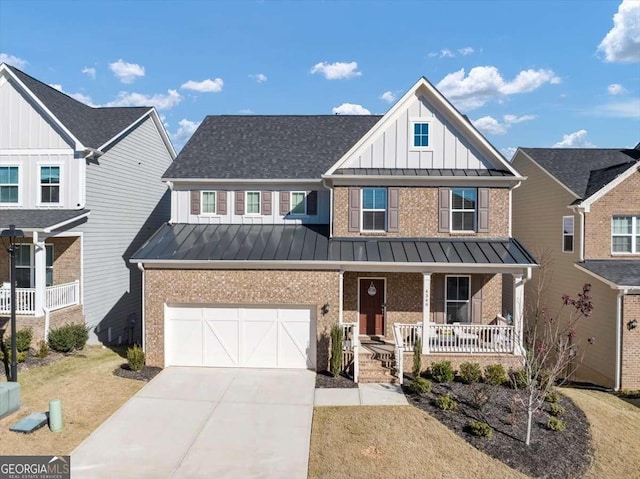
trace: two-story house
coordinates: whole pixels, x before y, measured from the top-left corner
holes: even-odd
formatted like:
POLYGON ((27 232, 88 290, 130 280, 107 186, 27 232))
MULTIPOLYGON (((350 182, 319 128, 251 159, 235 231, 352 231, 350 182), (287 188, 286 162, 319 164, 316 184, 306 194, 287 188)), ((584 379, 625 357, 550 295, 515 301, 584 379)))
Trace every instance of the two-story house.
MULTIPOLYGON (((517 364, 520 358, 519 337, 524 284, 536 262, 511 235, 511 194, 523 178, 496 150, 426 79, 421 78, 384 116, 208 116, 163 176, 172 191, 172 218, 132 258, 144 269, 144 337, 148 364, 160 366, 180 365, 327 369, 330 328, 342 323, 352 346, 361 338, 376 338, 379 345, 411 350, 413 338, 424 333, 423 350, 429 362, 444 357, 457 361, 474 360, 517 364)), ((363 342, 359 351, 369 355, 377 349, 363 342)))
MULTIPOLYGON (((127 261, 130 256, 170 215, 170 197, 167 186, 159 179, 176 155, 155 109, 147 107, 107 108, 92 108, 43 83, 12 66, 0 63, 0 230, 13 225, 24 232, 16 249, 17 313, 17 328, 33 328, 34 341, 46 337, 49 329, 67 323, 85 321, 91 327, 89 340, 110 343, 141 341, 141 273, 127 261)), ((7 330, 10 311, 9 276, 9 258, 4 243, 0 251, 0 328, 7 330)))
POLYGON ((527 290, 527 302, 534 301, 554 314, 559 311, 563 294, 576 295, 585 283, 591 284, 594 309, 592 315, 577 322, 577 340, 584 356, 574 378, 614 388, 640 389, 640 241, 640 144, 633 149, 583 149, 519 148, 514 157, 513 165, 529 178, 513 193, 513 233, 543 264, 543 282, 535 276, 527 290), (588 338, 594 338, 594 344, 588 345, 588 338))

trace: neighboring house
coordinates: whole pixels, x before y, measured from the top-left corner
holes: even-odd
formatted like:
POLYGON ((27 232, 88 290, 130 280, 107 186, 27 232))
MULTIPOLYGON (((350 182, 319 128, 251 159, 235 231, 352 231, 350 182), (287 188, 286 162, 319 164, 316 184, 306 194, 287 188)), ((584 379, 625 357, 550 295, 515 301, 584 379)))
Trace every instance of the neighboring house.
MULTIPOLYGON (((148 107, 120 108, 92 108, 6 64, 0 64, 0 230, 13 224, 25 234, 17 250, 17 300, 18 328, 33 327, 35 339, 43 337, 47 328, 70 322, 86 322, 91 328, 90 340, 111 343, 140 341, 141 293, 141 273, 128 262, 130 256, 170 215, 170 194, 160 178, 176 155, 156 111, 148 107)), ((9 301, 9 257, 3 246, 0 250, 0 281, 5 282, 0 292, 0 329, 8 329, 9 301)))
MULTIPOLYGON (((359 335, 380 340, 365 350, 380 348, 389 360, 397 346, 412 349, 412 339, 424 329, 430 339, 422 344, 429 361, 445 357, 455 361, 474 360, 514 364, 520 360, 518 333, 524 281, 536 262, 511 236, 511 190, 524 179, 427 80, 421 79, 383 116, 207 116, 163 177, 172 191, 171 222, 163 227, 131 259, 144 267, 144 337, 148 365, 240 366, 327 369, 330 328, 341 323, 355 346, 359 335), (516 325, 507 324, 502 316, 515 315, 516 325)), ((361 380, 378 379, 370 363, 361 380)))
MULTIPOLYGON (((530 249, 543 264, 548 262, 540 296, 541 307, 548 307, 551 314, 556 314, 561 304, 563 293, 575 297, 585 283, 591 283, 594 309, 591 316, 580 320, 576 338, 586 347, 584 359, 574 378, 614 388, 640 389, 640 241, 640 144, 634 149, 563 149, 519 148, 514 157, 513 165, 529 179, 513 192, 513 234, 530 249), (595 339, 594 344, 586 346, 589 336, 595 339)), ((527 302, 536 300, 537 276, 527 288, 527 302)))

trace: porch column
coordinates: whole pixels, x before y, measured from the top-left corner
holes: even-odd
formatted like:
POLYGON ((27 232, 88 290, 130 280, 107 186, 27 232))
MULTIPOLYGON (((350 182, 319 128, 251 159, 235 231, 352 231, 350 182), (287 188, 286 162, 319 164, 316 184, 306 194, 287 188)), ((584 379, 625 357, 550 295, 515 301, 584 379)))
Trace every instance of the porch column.
POLYGON ((430 302, 430 291, 431 273, 423 273, 423 323, 422 346, 422 354, 429 354, 429 324, 430 302))
POLYGON ((339 324, 343 324, 343 302, 344 280, 344 271, 340 270, 339 273, 339 302, 338 306, 339 324))
MULTIPOLYGON (((516 340, 515 344, 519 345, 519 350, 522 351, 523 345, 523 339, 524 303, 524 286, 525 282, 522 274, 513 274, 514 283, 513 306, 513 318, 514 332, 516 340)), ((516 352, 514 348, 514 353, 516 352)))
POLYGON ((37 233, 34 233, 34 269, 35 276, 34 280, 35 284, 34 305, 35 315, 36 317, 43 316, 44 312, 46 295, 46 254, 45 241, 38 238, 37 233))

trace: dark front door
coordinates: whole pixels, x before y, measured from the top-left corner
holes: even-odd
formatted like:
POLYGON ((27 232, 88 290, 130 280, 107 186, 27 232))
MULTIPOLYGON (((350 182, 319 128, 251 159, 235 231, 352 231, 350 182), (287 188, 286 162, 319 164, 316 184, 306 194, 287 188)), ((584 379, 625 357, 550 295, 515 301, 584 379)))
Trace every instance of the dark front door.
POLYGON ((384 286, 384 280, 380 279, 360 279, 360 334, 382 336, 384 333, 383 328, 385 295, 384 286))

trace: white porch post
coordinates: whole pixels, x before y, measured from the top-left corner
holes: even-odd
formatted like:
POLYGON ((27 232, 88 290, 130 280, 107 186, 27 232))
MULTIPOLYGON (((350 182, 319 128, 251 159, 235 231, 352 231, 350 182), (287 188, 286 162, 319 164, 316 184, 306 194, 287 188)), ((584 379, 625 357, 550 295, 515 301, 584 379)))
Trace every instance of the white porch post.
POLYGON ((343 302, 344 280, 344 271, 340 269, 339 274, 339 299, 338 308, 339 324, 343 324, 343 302))
POLYGON ((516 347, 521 351, 523 350, 523 335, 524 327, 523 329, 524 313, 524 287, 525 281, 522 274, 513 274, 514 284, 514 290, 513 299, 514 303, 513 308, 513 316, 514 332, 517 340, 514 343, 514 353, 516 353, 516 347))
POLYGON ((429 354, 429 325, 430 303, 430 289, 431 273, 423 273, 423 316, 422 339, 422 354, 429 354))
POLYGON ((46 296, 46 250, 44 240, 39 239, 37 233, 34 233, 33 241, 34 243, 34 259, 35 287, 34 308, 36 317, 43 316, 44 312, 46 296))

